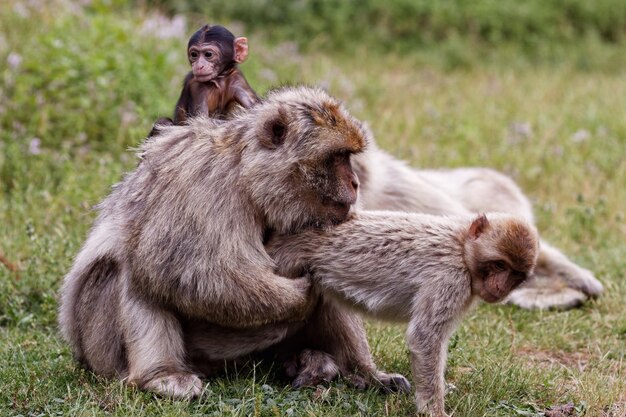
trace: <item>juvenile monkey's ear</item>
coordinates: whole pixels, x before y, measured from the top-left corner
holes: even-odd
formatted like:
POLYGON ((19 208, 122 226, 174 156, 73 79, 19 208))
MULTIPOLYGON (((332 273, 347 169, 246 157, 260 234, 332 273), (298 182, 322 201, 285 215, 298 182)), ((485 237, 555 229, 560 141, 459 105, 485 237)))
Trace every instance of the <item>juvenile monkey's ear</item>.
POLYGON ((487 228, 489 226, 489 222, 485 214, 481 214, 474 220, 470 226, 469 231, 469 238, 476 240, 487 228))
POLYGON ((283 109, 280 109, 277 115, 266 122, 262 133, 260 139, 261 144, 267 148, 274 149, 281 145, 284 141, 286 137, 288 128, 287 125, 287 115, 283 109))
POLYGON ((248 43, 247 38, 243 37, 239 37, 234 40, 233 49, 234 47, 234 62, 240 63, 246 60, 248 55, 248 43))

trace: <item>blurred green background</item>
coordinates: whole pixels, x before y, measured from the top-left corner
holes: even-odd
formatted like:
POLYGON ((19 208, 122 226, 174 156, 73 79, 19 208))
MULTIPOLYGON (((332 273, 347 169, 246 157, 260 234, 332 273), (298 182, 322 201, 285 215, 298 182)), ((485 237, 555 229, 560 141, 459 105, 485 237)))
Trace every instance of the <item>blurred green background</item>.
MULTIPOLYGON (((368 122, 382 148, 418 167, 489 166, 511 175, 532 198, 540 232, 579 263, 593 270, 606 286, 606 294, 577 310, 564 312, 530 312, 503 306, 481 306, 462 324, 451 345, 447 379, 459 388, 447 396, 447 408, 457 416, 543 416, 550 407, 573 403, 568 415, 626 416, 626 312, 624 203, 626 199, 626 3, 622 0, 557 0, 341 1, 231 0, 201 1, 4 0, 0 5, 0 256, 0 411, 0 415, 410 415, 415 412, 412 397, 355 391, 343 382, 295 392, 272 364, 263 363, 233 370, 208 383, 205 397, 193 403, 167 401, 96 377, 78 368, 56 330, 56 292, 95 216, 91 209, 136 162, 131 149, 140 143, 158 117, 171 115, 187 68, 185 49, 187 39, 201 23, 220 23, 250 40, 251 56, 241 67, 252 86, 261 94, 275 85, 302 83, 321 85, 343 101, 355 116, 368 122)), ((386 370, 410 374, 402 327, 370 323, 370 343, 376 360, 386 370)))

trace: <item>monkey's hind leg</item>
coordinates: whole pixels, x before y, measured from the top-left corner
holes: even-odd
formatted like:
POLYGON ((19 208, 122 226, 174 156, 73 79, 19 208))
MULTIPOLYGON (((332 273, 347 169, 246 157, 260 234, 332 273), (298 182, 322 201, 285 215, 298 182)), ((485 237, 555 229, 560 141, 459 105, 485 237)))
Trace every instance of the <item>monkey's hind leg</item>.
POLYGON ((411 355, 411 365, 415 390, 415 396, 418 413, 427 413, 436 417, 450 417, 445 412, 444 399, 446 387, 444 376, 447 357, 447 347, 448 343, 447 336, 442 330, 424 328, 424 322, 415 317, 410 323, 407 330, 407 342, 411 355))
POLYGON ((177 318, 170 312, 132 296, 125 290, 122 299, 122 318, 125 335, 129 367, 129 375, 127 381, 140 387, 166 397, 181 399, 187 399, 194 398, 200 395, 203 385, 199 377, 189 371, 185 363, 185 349, 181 327, 177 318))
POLYGON ((577 265, 566 257, 561 251, 542 240, 540 246, 540 251, 536 269, 537 274, 551 277, 555 276, 563 280, 568 287, 582 292, 588 296, 593 297, 600 295, 603 290, 603 285, 595 277, 592 272, 577 265))
POLYGON ((511 304, 526 309, 544 309, 565 310, 581 306, 588 298, 585 294, 577 290, 570 288, 561 280, 555 277, 547 277, 534 274, 527 283, 511 292, 504 302, 506 304, 511 304))
MULTIPOLYGON (((302 345, 308 350, 303 350, 304 357, 298 357, 300 366, 295 372, 297 376, 294 382, 301 386, 307 386, 316 385, 319 381, 332 379, 336 369, 343 376, 347 378, 358 388, 365 388, 369 386, 377 386, 388 392, 402 391, 406 392, 410 391, 410 384, 406 378, 399 374, 388 374, 377 369, 370 352, 365 330, 361 319, 357 313, 337 304, 337 303, 322 296, 322 301, 318 308, 310 318, 302 332, 296 337, 301 338, 302 345)), ((295 368, 288 365, 288 370, 295 368)))

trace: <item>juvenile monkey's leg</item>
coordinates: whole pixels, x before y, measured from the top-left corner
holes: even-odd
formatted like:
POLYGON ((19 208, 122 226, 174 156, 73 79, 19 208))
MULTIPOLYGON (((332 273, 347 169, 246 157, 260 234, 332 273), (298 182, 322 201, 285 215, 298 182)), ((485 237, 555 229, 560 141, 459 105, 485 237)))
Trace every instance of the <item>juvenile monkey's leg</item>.
POLYGON ((424 321, 419 317, 413 319, 409 325, 407 332, 407 342, 411 355, 411 365, 415 390, 415 395, 418 412, 428 412, 435 417, 447 417, 444 405, 445 386, 444 373, 446 364, 448 339, 447 333, 440 329, 424 328, 424 321))
POLYGON ((137 385, 142 388, 167 397, 178 398, 191 398, 196 397, 201 393, 202 383, 198 376, 190 372, 185 363, 185 350, 182 333, 179 321, 172 313, 161 308, 155 304, 147 302, 130 294, 126 287, 122 295, 121 305, 122 313, 122 324, 124 329, 129 367, 128 382, 137 385))
POLYGON ((363 388, 370 385, 377 385, 388 391, 410 391, 410 385, 406 378, 399 374, 388 374, 377 369, 370 352, 363 323, 358 314, 323 296, 322 301, 318 308, 310 318, 305 327, 298 336, 306 349, 303 353, 308 356, 304 361, 300 357, 300 363, 305 365, 297 370, 297 375, 294 381, 294 386, 306 386, 313 385, 322 380, 333 379, 330 371, 335 370, 347 377, 358 387, 363 388), (316 354, 311 351, 320 351, 326 354, 316 354), (334 364, 329 361, 334 360, 334 364))

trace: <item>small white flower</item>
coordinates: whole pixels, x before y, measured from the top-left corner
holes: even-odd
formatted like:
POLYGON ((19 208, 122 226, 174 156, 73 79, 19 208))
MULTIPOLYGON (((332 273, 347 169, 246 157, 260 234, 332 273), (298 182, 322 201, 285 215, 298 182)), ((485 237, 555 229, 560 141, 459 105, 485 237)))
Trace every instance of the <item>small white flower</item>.
POLYGON ((155 14, 144 21, 141 29, 141 33, 161 39, 180 38, 184 38, 186 35, 187 27, 186 18, 182 15, 177 15, 170 19, 165 16, 159 14, 155 14))
POLYGON ((278 81, 278 77, 276 73, 272 70, 269 68, 264 68, 260 70, 259 74, 260 78, 261 78, 271 83, 277 83, 278 81))
POLYGON ((575 143, 579 143, 583 142, 587 140, 591 137, 590 131, 583 129, 576 131, 570 138, 571 141, 575 143))
POLYGON ((527 140, 533 137, 533 131, 531 123, 527 122, 514 122, 509 125, 508 130, 509 130, 507 139, 508 143, 513 144, 519 143, 527 140))
POLYGON ((29 153, 33 155, 38 155, 42 152, 40 147, 41 143, 41 140, 36 137, 32 139, 31 140, 29 144, 29 153))
POLYGON ((7 63, 8 65, 11 69, 15 70, 19 67, 23 60, 21 55, 17 53, 13 52, 12 52, 8 55, 7 59, 7 63))

